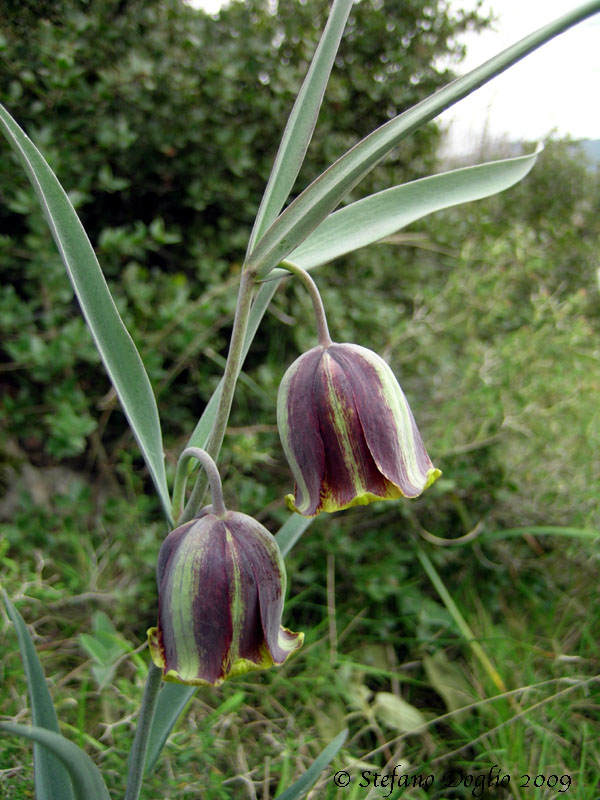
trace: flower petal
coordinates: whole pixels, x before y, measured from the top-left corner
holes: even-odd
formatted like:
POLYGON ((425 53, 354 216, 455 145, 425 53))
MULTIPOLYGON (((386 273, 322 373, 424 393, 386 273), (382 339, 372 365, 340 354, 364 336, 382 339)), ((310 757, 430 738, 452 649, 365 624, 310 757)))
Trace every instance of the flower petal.
POLYGON ((165 679, 195 684, 220 682, 226 677, 223 673, 223 664, 231 647, 233 628, 230 608, 234 566, 228 550, 225 524, 211 515, 194 521, 172 549, 159 590, 158 644, 163 654, 165 679))
POLYGON ((379 471, 366 442, 354 399, 352 382, 334 355, 334 344, 324 352, 315 383, 315 400, 318 410, 322 438, 325 449, 326 470, 321 493, 321 502, 317 510, 333 511, 368 502, 370 498, 379 498, 387 496, 387 481, 379 471))
POLYGON ((330 354, 343 368, 350 381, 359 418, 369 450, 380 472, 406 497, 413 498, 420 494, 437 479, 441 473, 431 462, 405 396, 388 364, 374 352, 355 344, 342 344, 329 347, 330 354))
MULTIPOLYGON (((288 656, 302 645, 304 634, 292 632, 281 626, 281 619, 284 601, 286 582, 285 566, 275 539, 262 525, 252 518, 239 512, 229 512, 227 519, 227 526, 250 565, 258 591, 258 601, 260 612, 260 637, 255 641, 262 641, 267 645, 261 652, 262 663, 257 662, 257 669, 282 664, 288 656)), ((240 645, 240 655, 245 656, 244 651, 240 645)))
POLYGON ((325 471, 325 454, 317 412, 313 395, 315 379, 323 353, 323 348, 319 346, 310 350, 294 362, 286 372, 279 388, 277 407, 277 422, 283 448, 294 477, 296 485, 294 498, 289 497, 292 508, 303 514, 314 515, 319 504, 321 487, 325 471))

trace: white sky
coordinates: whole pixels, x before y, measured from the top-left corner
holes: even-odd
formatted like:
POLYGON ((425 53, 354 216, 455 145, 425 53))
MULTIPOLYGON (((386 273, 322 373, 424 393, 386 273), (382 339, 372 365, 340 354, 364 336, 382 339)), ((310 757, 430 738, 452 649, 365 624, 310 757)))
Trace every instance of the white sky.
MULTIPOLYGON (((600 13, 560 35, 444 113, 439 119, 452 124, 450 136, 452 150, 470 150, 485 137, 535 140, 555 130, 558 135, 570 135, 575 138, 600 138, 600 13)), ((483 11, 493 10, 498 19, 494 26, 496 30, 466 35, 467 55, 460 67, 460 73, 468 71, 519 39, 579 5, 578 0, 485 0, 483 11)), ((474 7, 474 0, 453 0, 453 7, 474 7)))
MULTIPOLYGON (((450 127, 448 149, 454 152, 468 152, 476 148, 485 139, 535 140, 555 131, 559 136, 570 135, 575 138, 600 138, 600 13, 562 34, 450 109, 439 117, 450 127)), ((463 40, 467 47, 467 55, 460 67, 460 73, 468 71, 526 35, 579 5, 582 0, 484 0, 483 11, 492 10, 498 19, 493 30, 466 35, 463 40)), ((213 14, 222 4, 222 0, 187 0, 213 14)), ((474 8, 476 0, 449 0, 452 8, 474 8)))

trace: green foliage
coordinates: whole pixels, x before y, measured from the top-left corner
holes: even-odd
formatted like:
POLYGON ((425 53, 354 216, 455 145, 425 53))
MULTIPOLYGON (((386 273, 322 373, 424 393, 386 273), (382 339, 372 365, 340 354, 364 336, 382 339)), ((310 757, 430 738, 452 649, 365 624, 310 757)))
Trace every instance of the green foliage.
MULTIPOLYGON (((94 246, 122 316, 135 341, 157 392, 168 443, 189 431, 211 393, 218 370, 210 355, 224 353, 234 301, 227 282, 235 279, 285 119, 313 51, 327 11, 326 2, 281 5, 276 17, 262 3, 234 4, 215 20, 177 1, 110 3, 60 2, 42 7, 38 17, 29 5, 15 9, 2 35, 0 99, 43 151, 71 197, 94 246)), ((18 436, 29 452, 44 460, 81 455, 89 434, 102 433, 104 448, 121 447, 126 424, 105 398, 108 386, 41 214, 8 152, 0 153, 0 236, 1 260, 2 354, 9 406, 1 415, 4 438, 18 436), (62 385, 74 398, 70 409, 47 388, 62 385), (31 428, 31 408, 45 407, 31 428), (70 436, 64 432, 77 417, 70 436), (105 407, 100 421, 97 406, 105 407)), ((453 36, 478 21, 475 15, 452 17, 425 0, 402 9, 391 3, 382 14, 366 2, 353 10, 309 156, 297 183, 303 186, 355 140, 446 81, 450 75, 434 65, 434 56, 454 51, 453 36)), ((431 125, 397 149, 361 188, 365 192, 421 175, 432 166, 438 133, 431 125)))
MULTIPOLYGON (((88 797, 92 796, 102 800, 111 800, 99 770, 90 757, 81 749, 60 734, 41 727, 29 726, 6 722, 1 722, 0 729, 3 733, 15 736, 20 736, 44 747, 63 763, 70 776, 73 788, 75 800, 84 800, 88 797)), ((50 778, 45 785, 52 791, 52 782, 50 778)), ((55 797, 65 796, 61 794, 55 797)))
POLYGON ((121 637, 109 617, 103 611, 98 611, 93 616, 92 620, 93 630, 92 634, 81 634, 79 638, 82 647, 94 663, 91 670, 98 686, 98 691, 102 691, 107 685, 113 681, 117 665, 124 655, 133 649, 130 644, 121 637))
MULTIPOLYGON (((413 326, 411 338, 428 337, 443 322, 445 333, 430 345, 425 364, 438 376, 432 399, 439 416, 432 432, 442 452, 449 451, 451 468, 446 471, 457 487, 464 484, 455 467, 470 462, 480 465, 481 490, 497 496, 496 521, 511 527, 525 521, 598 526, 597 496, 600 467, 598 455, 595 369, 589 369, 598 357, 597 259, 600 180, 598 172, 585 163, 577 149, 565 143, 550 143, 527 183, 506 194, 470 207, 467 213, 450 212, 427 223, 431 239, 444 248, 463 241, 459 252, 451 258, 427 255, 422 259, 430 277, 420 295, 421 322, 413 326), (533 213, 534 206, 543 207, 539 198, 559 168, 565 187, 578 183, 582 191, 568 208, 551 192, 543 216, 533 213), (476 447, 465 453, 467 443, 476 447)), ((466 498, 472 511, 480 515, 475 498, 466 498)))

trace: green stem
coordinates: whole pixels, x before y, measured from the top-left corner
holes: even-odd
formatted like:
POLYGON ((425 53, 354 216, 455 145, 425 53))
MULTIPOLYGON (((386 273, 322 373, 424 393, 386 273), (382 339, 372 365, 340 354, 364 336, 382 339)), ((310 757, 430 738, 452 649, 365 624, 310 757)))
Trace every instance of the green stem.
MULTIPOLYGON (((227 361, 223 377, 223 381, 218 408, 206 450, 211 457, 216 460, 220 451, 229 419, 236 383, 242 366, 244 341, 250 314, 255 276, 254 271, 244 270, 241 277, 236 309, 227 361)), ((180 524, 193 518, 201 508, 207 485, 206 473, 202 472, 198 477, 189 499, 178 521, 180 524)))
POLYGON ((306 270, 290 261, 285 260, 281 262, 281 266, 300 279, 307 290, 310 296, 312 302, 316 320, 318 334, 319 344, 325 348, 329 347, 332 343, 328 328, 323 302, 315 282, 306 270))
POLYGON ((218 470, 214 461, 206 451, 197 447, 190 447, 182 452, 178 461, 173 491, 173 512, 176 520, 180 516, 183 509, 183 503, 188 476, 188 464, 193 457, 200 462, 205 471, 211 490, 213 513, 219 517, 223 517, 227 512, 224 504, 221 480, 218 470))
POLYGON ((506 687, 500 675, 479 643, 476 639, 474 634, 450 595, 446 587, 428 556, 420 547, 416 544, 416 554, 430 580, 459 629, 471 647, 474 653, 497 688, 502 692, 507 692, 506 687))
POLYGON ((138 800, 144 773, 148 743, 162 679, 162 671, 150 661, 149 669, 134 740, 129 758, 127 788, 124 800, 138 800))

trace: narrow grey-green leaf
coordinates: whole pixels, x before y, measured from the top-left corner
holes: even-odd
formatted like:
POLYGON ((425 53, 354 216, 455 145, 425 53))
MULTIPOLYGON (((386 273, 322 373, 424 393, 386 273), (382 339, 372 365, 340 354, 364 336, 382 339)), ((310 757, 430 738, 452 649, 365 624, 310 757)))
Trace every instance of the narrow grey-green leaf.
MULTIPOLYGON (((59 729, 57 715, 46 682, 42 667, 27 627, 21 615, 3 590, 3 598, 8 615, 15 628, 22 662, 26 677, 34 725, 58 733, 59 729)), ((38 744, 34 744, 34 763, 35 791, 37 800, 72 800, 73 796, 70 780, 63 764, 50 751, 38 744)))
POLYGON ((534 165, 540 149, 532 154, 454 170, 411 182, 382 191, 351 204, 327 217, 289 256, 289 260, 305 269, 309 269, 328 262, 339 256, 383 239, 424 216, 449 207, 493 195, 510 187, 525 177, 534 165))
POLYGON ((255 272, 260 279, 291 253, 333 210, 348 192, 368 174, 400 141, 466 96, 557 35, 600 10, 600 0, 591 0, 526 37, 467 74, 457 79, 402 114, 389 121, 363 139, 324 172, 287 207, 266 232, 247 259, 247 267, 255 272))
POLYGON ((133 432, 138 442, 166 514, 170 519, 171 509, 166 479, 161 431, 155 398, 146 372, 138 352, 119 315, 88 237, 66 193, 42 155, 5 109, 0 105, 0 128, 21 162, 36 193, 80 304, 84 316, 133 432))
POLYGON ((0 731, 28 739, 48 749, 63 763, 70 777, 75 800, 110 800, 106 786, 99 770, 89 756, 75 744, 58 733, 39 727, 22 725, 3 721, 0 725, 0 731))
POLYGON ((145 774, 151 772, 155 765, 168 737, 184 709, 195 693, 197 687, 173 683, 164 683, 160 691, 151 727, 146 756, 145 769, 145 774))
MULTIPOLYGON (((184 685, 172 683, 164 683, 160 692, 148 744, 145 768, 145 774, 150 773, 154 767, 171 731, 198 687, 184 685)), ((239 708, 245 697, 244 693, 239 691, 224 701, 204 719, 207 724, 217 720, 223 715, 239 708)))
POLYGON ((248 247, 249 253, 262 234, 275 219, 281 210, 290 192, 297 177, 313 134, 324 93, 351 7, 354 0, 334 0, 328 20, 314 55, 306 77, 298 94, 283 134, 282 138, 266 189, 261 202, 253 228, 248 247))
POLYGON ((282 555, 284 557, 291 551, 292 547, 296 544, 312 522, 314 521, 315 517, 305 517, 296 513, 292 513, 275 536, 278 545, 282 555))
POLYGON ((291 786, 286 789, 283 793, 277 795, 276 800, 297 800, 306 794, 317 780, 320 774, 330 763, 337 754, 345 742, 349 730, 345 729, 333 739, 301 777, 291 786))

